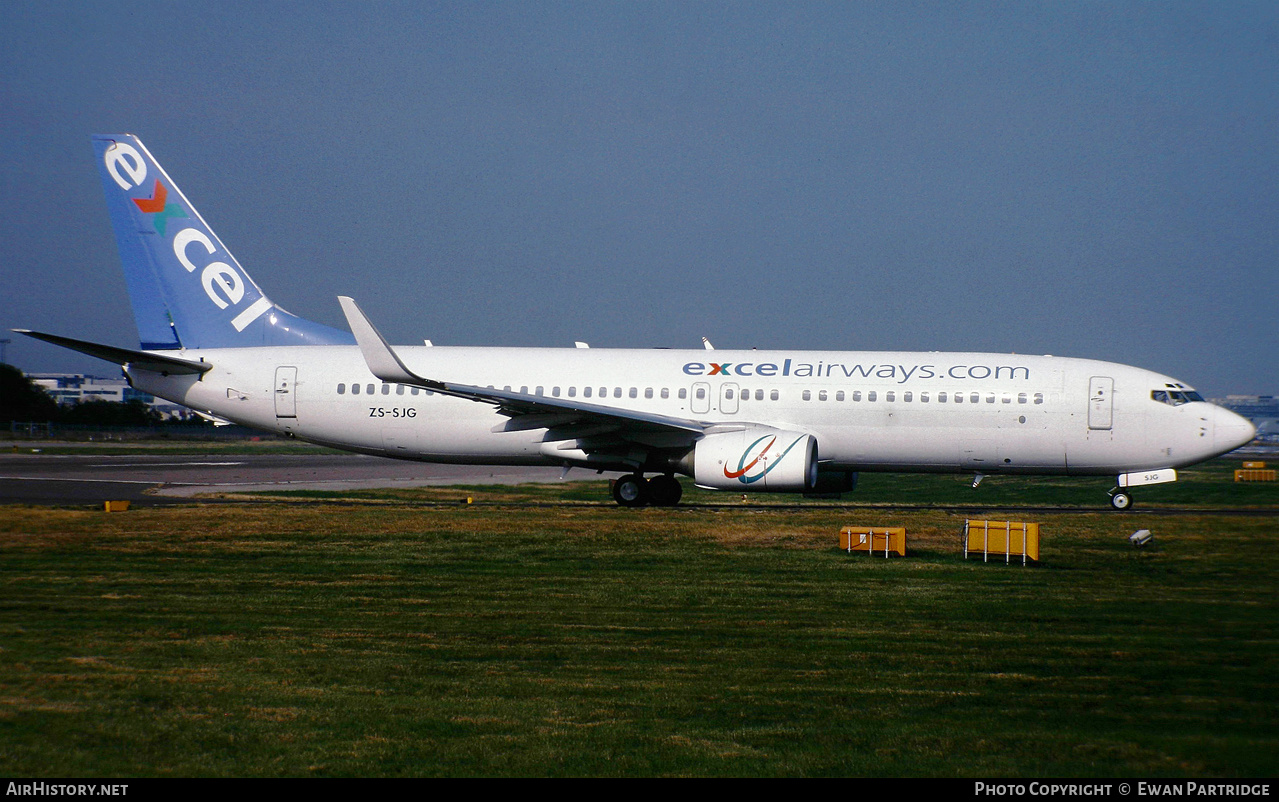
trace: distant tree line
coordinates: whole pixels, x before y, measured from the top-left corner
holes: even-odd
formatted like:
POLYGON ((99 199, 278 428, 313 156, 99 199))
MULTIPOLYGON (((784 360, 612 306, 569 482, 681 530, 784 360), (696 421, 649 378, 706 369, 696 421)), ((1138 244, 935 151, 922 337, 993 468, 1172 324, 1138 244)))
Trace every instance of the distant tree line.
POLYGON ((39 386, 26 377, 21 371, 10 365, 0 364, 0 422, 7 430, 9 422, 50 422, 74 425, 140 427, 161 425, 165 422, 163 417, 145 403, 136 399, 121 403, 99 400, 87 400, 74 405, 61 406, 39 386))

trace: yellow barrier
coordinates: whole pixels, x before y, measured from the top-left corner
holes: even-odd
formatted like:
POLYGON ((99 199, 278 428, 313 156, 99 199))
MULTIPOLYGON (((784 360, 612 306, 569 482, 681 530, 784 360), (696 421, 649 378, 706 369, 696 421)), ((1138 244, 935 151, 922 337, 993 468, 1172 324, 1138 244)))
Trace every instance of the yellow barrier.
POLYGON ((118 501, 106 501, 104 505, 105 512, 128 511, 130 503, 129 500, 122 500, 118 501))
POLYGON ((1267 464, 1263 461, 1244 461, 1242 464, 1242 468, 1247 469, 1264 469, 1267 464))
POLYGON ((966 560, 970 552, 983 554, 983 561, 987 561, 991 554, 1005 556, 1006 564, 1010 562, 1012 556, 1020 556, 1024 566, 1027 559, 1039 561, 1039 523, 975 520, 966 520, 964 528, 964 555, 966 560))
POLYGON ((1235 482, 1271 482, 1276 481, 1276 469, 1255 469, 1245 468, 1245 469, 1235 469, 1235 482))
POLYGON ((840 548, 850 551, 863 551, 874 554, 882 554, 886 559, 891 553, 906 557, 906 530, 902 527, 860 527, 846 526, 840 530, 840 548))

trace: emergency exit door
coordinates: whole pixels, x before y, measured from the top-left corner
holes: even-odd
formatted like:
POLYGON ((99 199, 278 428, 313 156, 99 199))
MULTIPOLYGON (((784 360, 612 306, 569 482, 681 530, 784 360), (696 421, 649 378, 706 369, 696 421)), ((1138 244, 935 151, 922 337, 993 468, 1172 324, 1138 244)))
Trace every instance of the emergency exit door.
POLYGON ((296 390, 297 368, 292 366, 279 366, 276 371, 274 396, 275 400, 275 409, 277 418, 296 418, 296 390))
POLYGON ((725 383, 721 387, 719 406, 719 411, 724 414, 737 414, 739 406, 739 386, 735 383, 725 383))
POLYGON ((1089 428, 1095 430, 1108 430, 1112 429, 1114 380, 1108 377, 1092 377, 1090 381, 1089 394, 1089 428))

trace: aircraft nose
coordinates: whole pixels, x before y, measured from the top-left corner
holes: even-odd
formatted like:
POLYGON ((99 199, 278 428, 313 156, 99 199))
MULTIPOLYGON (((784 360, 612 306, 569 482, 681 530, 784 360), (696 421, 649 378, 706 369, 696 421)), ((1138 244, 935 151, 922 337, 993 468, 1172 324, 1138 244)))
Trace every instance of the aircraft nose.
POLYGON ((1214 438, 1217 449, 1223 453, 1240 447, 1252 441, 1256 435, 1256 428, 1249 420, 1231 411, 1221 407, 1216 407, 1214 415, 1214 438))

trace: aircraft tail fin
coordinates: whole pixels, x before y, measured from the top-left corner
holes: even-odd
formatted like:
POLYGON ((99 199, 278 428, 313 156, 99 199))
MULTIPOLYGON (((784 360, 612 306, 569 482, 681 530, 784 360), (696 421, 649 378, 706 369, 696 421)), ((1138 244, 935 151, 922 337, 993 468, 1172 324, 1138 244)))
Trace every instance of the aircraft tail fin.
POLYGON ((127 134, 93 136, 93 142, 143 350, 281 345, 354 345, 352 334, 298 317, 272 304, 135 135, 127 134))

